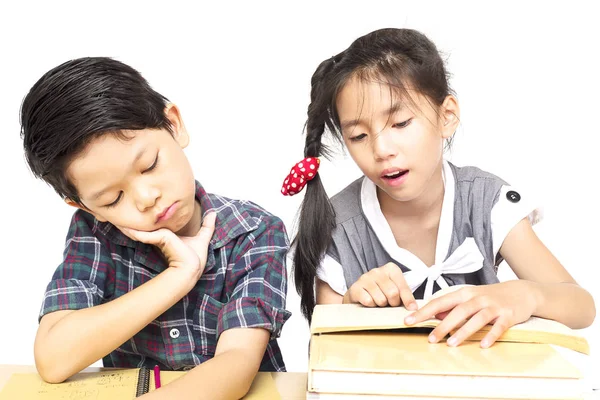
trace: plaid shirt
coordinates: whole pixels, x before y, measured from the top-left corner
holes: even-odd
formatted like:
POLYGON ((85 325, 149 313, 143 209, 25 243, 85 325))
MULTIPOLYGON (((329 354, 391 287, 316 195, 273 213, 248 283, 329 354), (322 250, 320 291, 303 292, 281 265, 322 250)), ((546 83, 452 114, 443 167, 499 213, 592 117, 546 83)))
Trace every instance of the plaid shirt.
MULTIPOLYGON (((276 339, 291 313, 285 310, 287 283, 285 257, 289 244, 285 228, 281 220, 251 202, 232 200, 205 192, 201 185, 196 183, 196 197, 200 202, 203 212, 213 210, 217 212, 216 228, 208 249, 208 260, 203 274, 193 289, 177 303, 103 359, 104 367, 135 367, 160 365, 164 369, 178 370, 191 368, 213 357, 219 335, 227 329, 239 327, 264 328, 272 333, 260 367, 260 371, 286 371, 276 339)), ((40 316, 59 310, 75 310, 91 307, 108 302, 133 290, 166 269, 167 265, 156 247, 131 240, 111 224, 99 222, 88 213, 78 210, 73 216, 66 242, 63 262, 57 269, 46 290, 40 316)))

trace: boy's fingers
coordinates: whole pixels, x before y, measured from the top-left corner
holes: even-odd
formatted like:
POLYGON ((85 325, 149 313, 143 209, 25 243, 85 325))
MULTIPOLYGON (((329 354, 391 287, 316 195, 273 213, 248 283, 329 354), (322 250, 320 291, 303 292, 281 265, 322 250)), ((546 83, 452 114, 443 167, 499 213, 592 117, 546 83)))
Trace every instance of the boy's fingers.
POLYGON ((173 239, 177 236, 167 229, 162 228, 158 230, 149 232, 143 231, 139 231, 128 228, 119 228, 125 235, 136 241, 156 246, 164 253, 169 251, 169 250, 173 245, 173 239))
POLYGON ((199 240, 201 244, 205 244, 207 246, 211 239, 215 230, 216 214, 215 212, 210 212, 205 216, 200 229, 196 236, 199 240))

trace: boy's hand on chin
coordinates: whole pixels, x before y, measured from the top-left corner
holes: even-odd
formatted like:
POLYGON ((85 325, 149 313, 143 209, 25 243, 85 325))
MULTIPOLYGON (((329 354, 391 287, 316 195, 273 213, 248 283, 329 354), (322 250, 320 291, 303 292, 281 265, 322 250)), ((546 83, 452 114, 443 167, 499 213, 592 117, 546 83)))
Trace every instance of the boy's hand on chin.
POLYGON ((199 231, 196 235, 190 237, 177 235, 170 230, 163 228, 150 232, 140 231, 128 228, 118 227, 125 235, 134 240, 158 247, 164 255, 168 263, 169 267, 176 269, 186 276, 184 277, 192 281, 190 283, 195 284, 202 274, 206 265, 208 246, 214 232, 215 226, 216 213, 212 212, 206 215, 199 231))

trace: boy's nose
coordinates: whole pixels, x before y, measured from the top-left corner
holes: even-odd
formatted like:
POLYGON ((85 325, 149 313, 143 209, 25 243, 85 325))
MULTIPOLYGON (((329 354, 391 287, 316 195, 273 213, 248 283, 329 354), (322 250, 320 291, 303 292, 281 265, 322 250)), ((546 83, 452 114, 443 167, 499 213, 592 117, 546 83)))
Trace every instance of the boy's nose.
POLYGON ((145 187, 147 188, 141 188, 137 190, 136 197, 136 205, 139 211, 143 212, 155 206, 157 200, 160 196, 160 192, 155 188, 145 187))

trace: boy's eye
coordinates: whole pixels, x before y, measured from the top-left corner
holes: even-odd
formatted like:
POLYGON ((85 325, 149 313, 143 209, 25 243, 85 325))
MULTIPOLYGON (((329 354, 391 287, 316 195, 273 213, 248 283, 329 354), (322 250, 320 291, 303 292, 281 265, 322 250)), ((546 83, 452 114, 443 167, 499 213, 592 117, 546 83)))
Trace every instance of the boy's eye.
POLYGON ((144 173, 149 172, 156 168, 156 167, 158 163, 158 153, 155 159, 155 160, 152 165, 145 170, 144 173))
POLYGON ((120 200, 122 196, 123 192, 120 192, 116 200, 111 203, 104 206, 104 207, 109 208, 116 206, 120 200))
POLYGON ((367 135, 363 133, 363 134, 358 135, 350 138, 350 141, 354 142, 358 142, 365 138, 367 135))
POLYGON ((409 119, 402 122, 396 123, 391 126, 394 128, 403 128, 407 126, 411 123, 412 119, 413 118, 409 118, 409 119))

